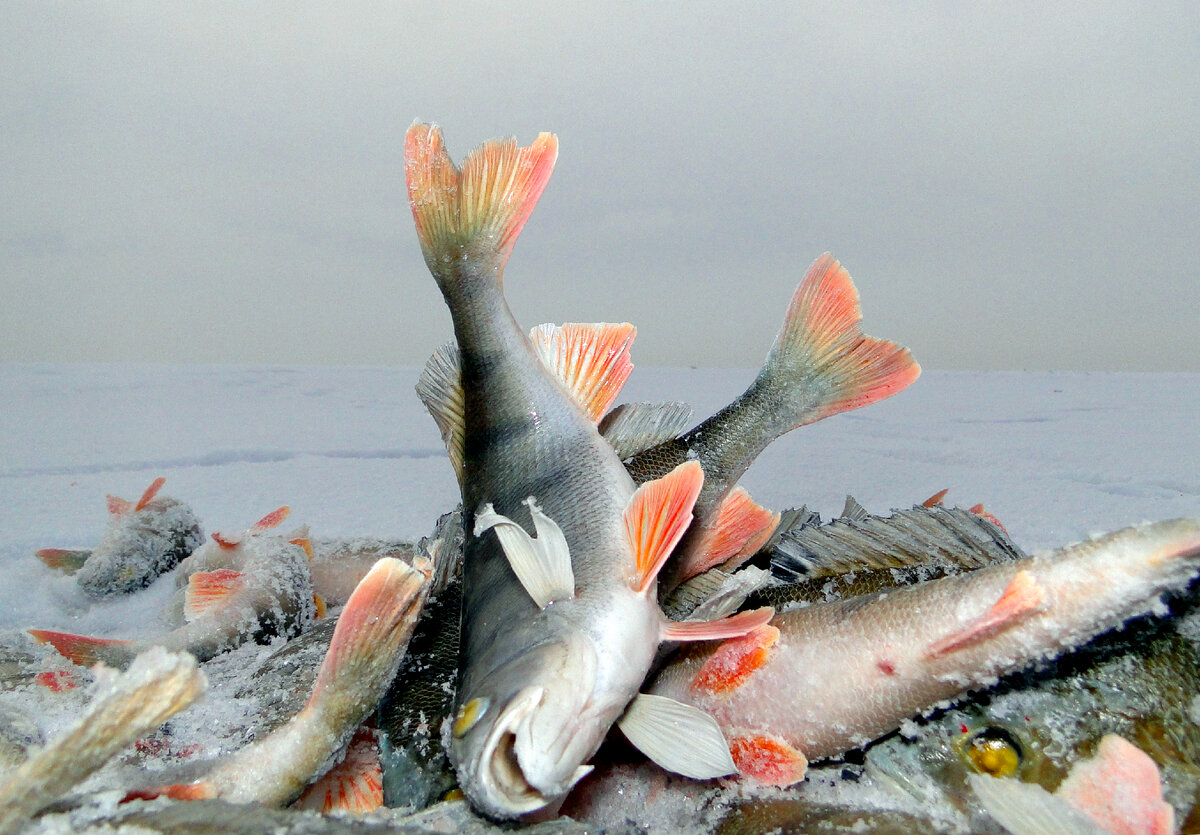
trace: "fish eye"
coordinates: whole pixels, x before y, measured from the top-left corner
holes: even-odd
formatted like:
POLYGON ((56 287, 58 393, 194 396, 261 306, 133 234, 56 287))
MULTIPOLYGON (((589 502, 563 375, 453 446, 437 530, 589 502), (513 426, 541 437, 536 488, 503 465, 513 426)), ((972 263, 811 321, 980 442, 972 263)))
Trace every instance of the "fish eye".
POLYGON ((998 727, 988 727, 972 735, 966 743, 965 754, 968 761, 976 771, 998 777, 1007 777, 1015 773, 1020 766, 1023 754, 1020 744, 1008 731, 998 727))
POLYGON ((460 709, 452 725, 452 733, 455 739, 461 739, 479 720, 487 712, 491 701, 484 697, 477 697, 464 704, 460 709))

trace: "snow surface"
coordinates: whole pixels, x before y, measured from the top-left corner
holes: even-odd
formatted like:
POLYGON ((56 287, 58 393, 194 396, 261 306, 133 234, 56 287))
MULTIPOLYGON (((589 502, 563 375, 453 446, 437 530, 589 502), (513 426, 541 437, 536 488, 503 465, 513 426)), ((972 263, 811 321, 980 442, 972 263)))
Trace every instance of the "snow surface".
MULTIPOLYGON (((206 531, 243 529, 283 503, 293 508, 288 526, 308 523, 314 536, 372 536, 414 539, 429 533, 438 515, 454 506, 458 492, 436 428, 413 393, 418 368, 0 364, 0 629, 43 627, 116 637, 142 637, 162 629, 156 615, 170 593, 169 581, 132 596, 95 603, 31 555, 41 547, 93 547, 105 528, 107 493, 135 500, 158 475, 168 479, 161 492, 191 504, 206 531)), ((838 513, 848 492, 874 513, 917 502, 948 486, 948 503, 984 503, 1026 550, 1052 547, 1144 520, 1200 515, 1200 374, 927 372, 911 388, 884 402, 795 431, 771 445, 742 481, 758 501, 776 508, 806 504, 828 517, 838 513)), ((752 380, 752 370, 636 369, 620 400, 687 400, 700 420, 728 402, 752 380)))

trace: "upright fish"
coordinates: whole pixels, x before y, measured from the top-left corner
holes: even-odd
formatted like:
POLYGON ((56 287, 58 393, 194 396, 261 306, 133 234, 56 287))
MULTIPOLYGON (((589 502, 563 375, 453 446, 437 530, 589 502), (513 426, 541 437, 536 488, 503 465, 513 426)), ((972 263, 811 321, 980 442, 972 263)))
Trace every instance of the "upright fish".
POLYGON ((555 804, 590 769, 586 764, 618 717, 627 736, 665 766, 706 778, 733 771, 722 736, 707 715, 669 700, 634 698, 661 641, 741 635, 768 619, 770 610, 746 613, 723 622, 671 624, 657 607, 656 575, 687 525, 704 477, 697 461, 685 463, 637 489, 613 449, 595 427, 629 370, 630 325, 566 326, 542 339, 572 367, 556 378, 512 315, 502 295, 501 276, 510 251, 549 178, 558 151, 555 136, 543 133, 526 149, 509 140, 491 141, 469 155, 460 171, 450 160, 436 127, 414 123, 406 136, 406 172, 411 206, 424 258, 449 306, 458 346, 457 386, 423 396, 446 436, 462 489, 465 540, 461 672, 448 748, 463 790, 475 806, 493 817, 512 818, 555 804), (559 377, 575 381, 570 391, 559 377))
POLYGON ((663 589, 668 590, 684 579, 731 560, 735 563, 752 555, 771 535, 780 517, 758 506, 736 482, 771 441, 794 428, 873 403, 900 392, 918 378, 921 369, 907 349, 891 342, 865 336, 860 328, 861 310, 857 291, 847 271, 828 252, 814 262, 793 294, 782 326, 756 379, 734 402, 686 433, 633 455, 625 464, 638 483, 661 476, 688 459, 699 460, 706 477, 693 511, 695 517, 663 575, 663 589))
POLYGON ((1200 570, 1200 520, 1181 519, 1134 527, 1043 555, 1003 563, 915 585, 785 612, 751 635, 685 655, 667 666, 648 691, 688 702, 711 712, 728 735, 738 769, 767 784, 788 785, 804 778, 808 761, 835 756, 896 729, 903 721, 1040 660, 1055 657, 1132 618, 1162 608, 1160 595, 1184 587, 1200 570))
POLYGON ((308 564, 307 540, 294 541, 266 533, 285 519, 289 511, 285 505, 260 520, 243 535, 212 534, 213 541, 195 552, 178 567, 177 581, 186 584, 181 596, 184 625, 158 637, 137 641, 96 638, 48 630, 28 630, 39 642, 52 644, 60 653, 79 665, 88 666, 100 662, 122 669, 150 645, 188 651, 201 662, 250 640, 262 640, 278 634, 293 635, 312 625, 316 610, 308 564))

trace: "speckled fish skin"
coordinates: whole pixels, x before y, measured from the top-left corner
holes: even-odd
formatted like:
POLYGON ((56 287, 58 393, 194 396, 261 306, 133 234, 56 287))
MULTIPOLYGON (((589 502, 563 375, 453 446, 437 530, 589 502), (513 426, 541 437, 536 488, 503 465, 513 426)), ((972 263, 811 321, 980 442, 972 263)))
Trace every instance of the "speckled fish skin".
MULTIPOLYGON (((482 717, 449 745, 462 788, 478 809, 499 817, 511 817, 542 808, 563 796, 586 771, 583 767, 640 686, 658 646, 662 619, 653 596, 634 591, 635 561, 623 528, 623 515, 636 487, 615 452, 557 379, 550 375, 505 302, 500 281, 504 262, 493 239, 463 239, 448 252, 428 249, 422 237, 424 256, 449 306, 460 354, 465 404, 465 437, 462 491, 465 534, 461 674, 455 706, 488 705, 482 717), (540 609, 513 572, 495 533, 474 534, 476 513, 487 504, 532 532, 532 515, 523 502, 530 496, 560 528, 569 546, 575 596, 540 609), (492 730, 519 713, 525 714, 522 736, 493 742, 492 730)), ((423 165, 452 166, 435 127, 415 124, 408 134, 407 165, 410 197, 420 233, 423 207, 436 198, 436 186, 425 190, 423 165)), ((541 153, 556 154, 556 140, 544 133, 535 144, 541 153)))
POLYGON ((680 656, 658 676, 649 691, 692 703, 712 713, 730 738, 760 733, 783 740, 810 761, 834 756, 896 729, 902 721, 1040 659, 1055 657, 1134 617, 1155 610, 1162 593, 1184 587, 1200 569, 1200 520, 1181 519, 1133 527, 1050 553, 886 592, 785 612, 772 621, 780 636, 762 664, 733 688, 720 693, 694 683, 698 672, 715 651, 712 646, 680 656))

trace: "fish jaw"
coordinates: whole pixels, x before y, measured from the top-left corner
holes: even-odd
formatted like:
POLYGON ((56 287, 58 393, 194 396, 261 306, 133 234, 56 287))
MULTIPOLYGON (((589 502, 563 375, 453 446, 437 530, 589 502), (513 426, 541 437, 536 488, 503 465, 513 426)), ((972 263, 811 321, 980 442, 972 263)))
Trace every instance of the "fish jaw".
POLYGON ((662 620, 651 595, 629 594, 605 607, 606 617, 581 617, 584 627, 575 626, 570 615, 582 614, 579 600, 556 605, 567 617, 549 617, 543 631, 556 635, 493 670, 475 684, 462 688, 456 717, 447 729, 448 747, 462 788, 476 808, 496 818, 511 819, 535 812, 559 802, 592 767, 586 764, 642 683, 639 671, 647 669, 657 646, 662 620))

